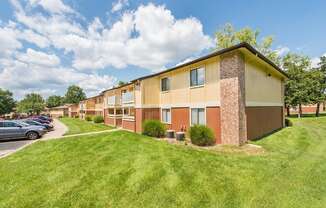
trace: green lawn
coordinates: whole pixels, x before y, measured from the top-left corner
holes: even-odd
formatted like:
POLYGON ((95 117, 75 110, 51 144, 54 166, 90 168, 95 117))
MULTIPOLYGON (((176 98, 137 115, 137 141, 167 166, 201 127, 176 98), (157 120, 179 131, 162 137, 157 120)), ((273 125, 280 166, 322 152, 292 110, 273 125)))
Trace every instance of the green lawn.
POLYGON ((76 118, 72 118, 64 117, 65 118, 60 118, 60 121, 64 123, 69 129, 67 133, 65 135, 77 134, 82 133, 97 131, 100 131, 112 129, 113 128, 104 124, 97 124, 76 118))
POLYGON ((23 150, 6 158, 0 160, 0 207, 119 207, 123 208, 132 207, 255 207, 325 207, 326 201, 326 117, 317 119, 313 118, 293 119, 294 127, 286 128, 272 135, 254 143, 263 146, 268 152, 262 156, 252 156, 236 154, 225 154, 199 150, 184 146, 173 145, 150 138, 124 131, 119 131, 91 136, 37 142, 23 150))

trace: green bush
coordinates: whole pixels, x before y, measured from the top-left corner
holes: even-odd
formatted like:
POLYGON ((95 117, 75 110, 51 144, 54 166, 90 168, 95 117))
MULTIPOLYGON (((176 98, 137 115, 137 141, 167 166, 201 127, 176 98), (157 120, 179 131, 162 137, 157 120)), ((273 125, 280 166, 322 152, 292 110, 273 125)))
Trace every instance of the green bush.
POLYGON ((98 116, 94 116, 93 119, 94 123, 103 123, 104 121, 104 120, 103 116, 97 115, 98 116))
POLYGON ((166 127, 163 123, 158 120, 145 120, 143 124, 143 134, 148 136, 160 138, 165 136, 166 128, 166 127))
POLYGON ((286 127, 293 126, 293 124, 291 120, 287 118, 285 120, 285 125, 286 127))
POLYGON ((189 135, 192 143, 199 146, 204 146, 213 145, 215 142, 214 134, 212 130, 209 128, 203 125, 195 125, 191 127, 189 131, 189 135))
POLYGON ((92 116, 86 116, 85 119, 87 121, 92 121, 92 119, 93 121, 92 116))

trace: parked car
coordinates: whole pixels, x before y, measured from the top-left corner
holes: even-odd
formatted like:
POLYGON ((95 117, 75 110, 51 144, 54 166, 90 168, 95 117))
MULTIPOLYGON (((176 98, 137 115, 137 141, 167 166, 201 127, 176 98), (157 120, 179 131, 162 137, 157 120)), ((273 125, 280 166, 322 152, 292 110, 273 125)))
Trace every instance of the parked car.
POLYGON ((44 124, 50 124, 50 121, 40 119, 36 118, 32 118, 31 120, 44 124))
POLYGON ((39 119, 40 120, 49 122, 49 123, 53 121, 53 119, 46 116, 33 116, 29 118, 32 119, 39 119))
POLYGON ((30 125, 41 126, 45 127, 48 131, 49 131, 53 130, 53 125, 51 124, 43 123, 43 124, 34 120, 28 119, 24 120, 22 120, 23 122, 30 125))
POLYGON ((43 115, 39 116, 40 119, 49 120, 47 121, 53 122, 53 119, 47 116, 43 115))
POLYGON ((45 128, 41 126, 29 125, 22 122, 10 120, 3 120, 5 121, 0 121, 0 140, 17 139, 23 138, 27 138, 33 140, 38 138, 45 134, 47 132, 45 128))

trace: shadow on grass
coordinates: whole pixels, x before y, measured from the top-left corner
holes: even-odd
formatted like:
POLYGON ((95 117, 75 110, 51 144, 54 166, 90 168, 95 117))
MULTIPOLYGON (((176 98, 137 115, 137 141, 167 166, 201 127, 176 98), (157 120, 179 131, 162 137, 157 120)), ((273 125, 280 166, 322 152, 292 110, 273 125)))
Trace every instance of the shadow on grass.
POLYGON ((253 142, 265 139, 267 137, 284 129, 289 127, 291 126, 288 126, 274 130, 271 132, 265 134, 259 137, 251 139, 249 139, 249 141, 253 141, 253 142))
MULTIPOLYGON (((316 117, 315 113, 305 113, 307 114, 302 114, 302 116, 300 117, 305 118, 309 118, 316 117)), ((291 114, 292 115, 286 117, 290 118, 298 118, 298 114, 291 114)), ((326 117, 326 113, 321 113, 320 112, 319 117, 326 117)))

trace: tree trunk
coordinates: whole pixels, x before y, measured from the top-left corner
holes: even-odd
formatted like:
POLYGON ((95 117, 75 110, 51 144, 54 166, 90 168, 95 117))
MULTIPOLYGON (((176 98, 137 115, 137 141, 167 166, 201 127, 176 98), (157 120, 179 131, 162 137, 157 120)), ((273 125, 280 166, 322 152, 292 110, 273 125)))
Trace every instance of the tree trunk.
POLYGON ((290 115, 290 107, 288 106, 286 108, 288 118, 290 115))
POLYGON ((298 114, 298 118, 301 118, 302 114, 302 107, 300 103, 299 105, 298 114))
POLYGON ((320 103, 318 101, 316 111, 316 117, 319 117, 319 115, 320 103))

